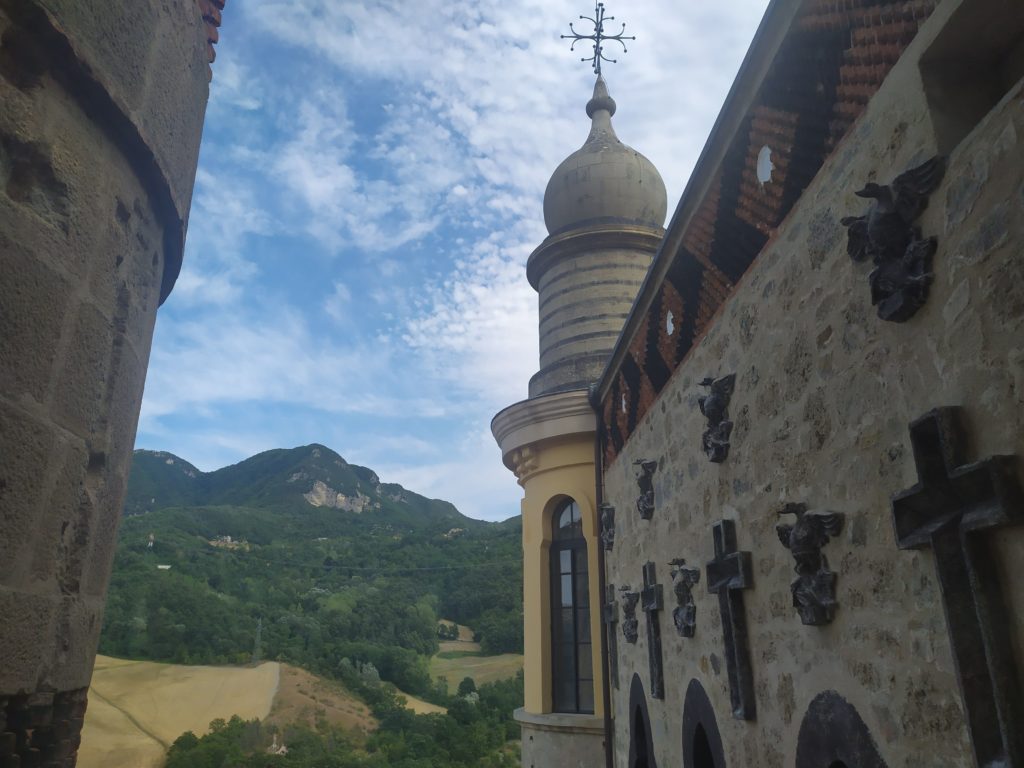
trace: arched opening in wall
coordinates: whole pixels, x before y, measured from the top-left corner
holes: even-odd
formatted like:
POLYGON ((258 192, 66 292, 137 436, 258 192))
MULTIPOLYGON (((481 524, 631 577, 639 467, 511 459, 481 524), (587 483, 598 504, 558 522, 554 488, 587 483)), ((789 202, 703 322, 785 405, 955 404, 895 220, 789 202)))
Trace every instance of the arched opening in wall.
POLYGON ((886 768, 886 763, 883 759, 867 726, 855 708, 835 691, 824 691, 816 696, 810 703, 801 723, 798 736, 795 768, 846 768, 851 765, 860 768, 886 768))
MULTIPOLYGON (((694 764, 695 768, 716 768, 716 764, 713 756, 708 738, 703 726, 698 724, 694 737, 693 752, 694 764)), ((835 765, 829 768, 836 768, 835 765)))
POLYGON ((552 539, 549 553, 551 569, 552 652, 551 656, 552 704, 554 712, 575 713, 594 713, 594 689, 590 624, 589 585, 586 541, 584 537, 581 511, 577 501, 566 497, 555 509, 552 518, 552 539))
POLYGON ((683 762, 684 768, 726 768, 724 750, 714 711, 706 693, 699 681, 693 678, 688 685, 684 701, 682 734, 683 762))
POLYGON ((634 674, 630 685, 629 708, 629 751, 627 765, 631 768, 656 768, 650 722, 644 689, 638 674, 634 674))

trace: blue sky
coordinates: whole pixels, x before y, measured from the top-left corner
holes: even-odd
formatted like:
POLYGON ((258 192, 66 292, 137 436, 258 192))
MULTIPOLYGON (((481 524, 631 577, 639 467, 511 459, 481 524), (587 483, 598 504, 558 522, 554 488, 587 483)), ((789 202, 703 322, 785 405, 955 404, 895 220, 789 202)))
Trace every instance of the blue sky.
MULTIPOLYGON (((545 184, 559 162, 582 144, 590 128, 584 110, 594 75, 559 37, 577 17, 594 11, 578 0, 388 0, 233 0, 226 9, 214 72, 182 274, 158 316, 136 447, 171 451, 209 471, 270 448, 321 443, 418 493, 453 501, 466 515, 499 520, 518 514, 521 491, 501 461, 488 425, 495 411, 526 397, 527 381, 538 368, 536 296, 524 277, 527 256, 544 238, 542 203, 545 184)), ((620 138, 649 157, 665 178, 672 212, 766 6, 766 0, 636 0, 607 7, 638 39, 604 73, 619 109, 613 121, 620 138)))

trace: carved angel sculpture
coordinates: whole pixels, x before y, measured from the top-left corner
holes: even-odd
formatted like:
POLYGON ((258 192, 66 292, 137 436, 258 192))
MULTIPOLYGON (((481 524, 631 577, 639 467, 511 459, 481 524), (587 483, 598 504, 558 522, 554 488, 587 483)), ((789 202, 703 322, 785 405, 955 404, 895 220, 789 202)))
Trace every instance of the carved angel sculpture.
POLYGON ((696 620, 696 608, 692 594, 692 589, 700 580, 700 571, 697 567, 686 566, 685 559, 674 559, 670 562, 673 591, 676 597, 677 606, 673 611, 673 618, 678 634, 683 637, 694 637, 696 620))
POLYGON ((728 419, 728 407, 735 384, 735 373, 716 379, 708 377, 701 381, 700 385, 709 388, 709 393, 698 398, 698 404, 702 414, 706 417, 708 425, 702 436, 702 447, 711 462, 720 463, 728 456, 730 438, 733 422, 728 419))
POLYGON ((807 513, 807 505, 790 503, 778 513, 782 515, 791 514, 797 516, 794 525, 782 524, 777 525, 777 533, 782 544, 791 551, 795 560, 795 570, 797 577, 791 584, 793 602, 803 623, 809 625, 823 625, 833 621, 836 604, 835 595, 836 574, 830 570, 822 548, 833 537, 840 533, 845 516, 841 513, 807 513))
POLYGON ((630 585, 625 585, 619 588, 622 595, 622 602, 624 618, 622 625, 623 635, 627 642, 632 643, 636 643, 638 638, 638 620, 636 617, 636 610, 640 596, 639 592, 631 591, 630 585))
POLYGON ((600 507, 600 538, 606 551, 611 551, 614 545, 615 529, 615 508, 609 504, 602 504, 600 507))
POLYGON ((640 470, 637 474, 637 481, 640 494, 637 500, 637 510, 643 519, 651 519, 654 511, 654 497, 653 476, 658 464, 656 460, 640 459, 634 462, 634 466, 639 466, 640 470))
POLYGON ((938 156, 900 175, 888 186, 870 182, 854 194, 872 200, 871 206, 863 216, 842 218, 841 222, 848 230, 847 252, 854 261, 860 262, 870 258, 876 266, 869 276, 872 300, 881 318, 897 322, 906 321, 925 303, 932 278, 931 261, 938 243, 934 237, 922 238, 920 229, 913 224, 927 206, 928 198, 942 180, 945 169, 945 159, 938 156))

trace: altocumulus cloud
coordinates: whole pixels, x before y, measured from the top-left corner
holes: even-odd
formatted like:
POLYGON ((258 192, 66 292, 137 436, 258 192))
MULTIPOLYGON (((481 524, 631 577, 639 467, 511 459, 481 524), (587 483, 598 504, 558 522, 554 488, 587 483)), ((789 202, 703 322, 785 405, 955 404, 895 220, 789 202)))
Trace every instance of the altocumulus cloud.
MULTIPOLYGON (((266 0, 235 6, 222 31, 183 275, 159 318, 138 444, 175 451, 209 469, 263 448, 321 441, 415 490, 453 500, 467 514, 500 519, 518 511, 519 490, 501 462, 486 425, 495 411, 526 395, 526 382, 537 367, 536 296, 525 280, 525 259, 545 235, 541 205, 544 186, 557 163, 582 143, 588 130, 584 109, 593 76, 558 36, 587 6, 562 0, 421 0, 412 13, 406 1, 266 0)), ((766 0, 689 4, 650 0, 611 8, 639 39, 606 75, 619 105, 616 132, 660 167, 672 199, 678 198, 766 5, 766 0)))

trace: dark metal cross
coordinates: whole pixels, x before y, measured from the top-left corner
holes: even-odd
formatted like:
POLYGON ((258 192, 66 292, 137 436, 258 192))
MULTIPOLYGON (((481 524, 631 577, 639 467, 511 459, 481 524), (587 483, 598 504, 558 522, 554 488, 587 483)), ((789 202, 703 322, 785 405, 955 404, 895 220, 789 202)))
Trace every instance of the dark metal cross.
POLYGON ((617 63, 616 59, 607 58, 603 52, 603 42, 611 40, 622 44, 623 52, 627 52, 624 40, 636 40, 635 36, 624 36, 625 23, 622 23, 620 33, 612 35, 605 34, 604 27, 605 21, 615 21, 613 16, 605 17, 604 4, 599 2, 596 6, 594 18, 581 15, 579 19, 590 21, 594 26, 594 34, 586 35, 578 33, 570 22, 571 35, 561 35, 561 39, 572 39, 571 51, 575 49, 575 44, 581 40, 593 40, 593 46, 594 56, 580 59, 585 62, 593 62, 593 68, 596 75, 601 76, 601 61, 617 63))
POLYGON ((901 549, 932 547, 943 598, 950 641, 975 758, 979 766, 1024 766, 1024 701, 1018 685, 1009 626, 1011 622, 1001 590, 997 564, 986 544, 984 529, 1024 522, 1024 499, 1015 478, 1013 456, 995 456, 970 464, 964 462, 965 435, 957 407, 934 409, 910 425, 911 442, 919 477, 918 483, 893 497, 892 506, 897 543, 901 549))
POLYGON ((609 662, 611 679, 615 688, 619 687, 617 648, 617 632, 616 628, 619 621, 619 612, 614 585, 606 585, 606 601, 603 607, 603 620, 606 627, 606 633, 608 645, 609 662))
POLYGON ((664 686, 662 662, 662 651, 659 613, 663 608, 663 590, 662 585, 656 583, 654 562, 646 562, 643 567, 643 588, 641 592, 641 608, 646 613, 647 635, 647 643, 651 684, 651 698, 664 699, 664 686))
POLYGON ((715 558, 706 565, 708 591, 718 595, 733 716, 737 719, 754 720, 756 711, 753 681, 743 595, 741 590, 751 588, 753 584, 751 556, 750 552, 738 551, 734 521, 722 520, 714 524, 713 531, 715 558))

